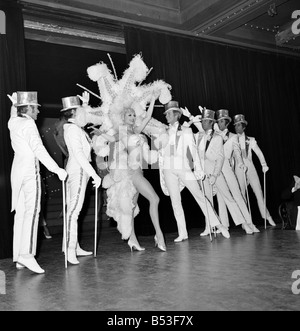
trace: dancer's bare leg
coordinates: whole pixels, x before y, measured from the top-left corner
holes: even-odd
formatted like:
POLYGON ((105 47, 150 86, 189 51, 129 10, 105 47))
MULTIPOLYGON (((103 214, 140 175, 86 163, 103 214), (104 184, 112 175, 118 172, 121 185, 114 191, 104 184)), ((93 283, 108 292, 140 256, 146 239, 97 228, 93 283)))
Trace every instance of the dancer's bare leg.
POLYGON ((144 176, 140 175, 141 176, 134 176, 133 181, 133 183, 139 193, 146 198, 149 202, 149 211, 152 223, 155 229, 156 233, 157 240, 161 245, 165 245, 164 237, 162 231, 160 227, 158 209, 159 202, 159 198, 155 191, 150 183, 144 176))
MULTIPOLYGON (((134 222, 134 211, 132 214, 132 229, 131 234, 128 241, 128 245, 131 246, 131 250, 134 245, 136 247, 134 248, 141 251, 145 249, 144 248, 140 246, 140 245, 137 238, 135 233, 134 222)), ((138 195, 138 193, 134 196, 133 201, 135 206, 137 205, 138 195)))

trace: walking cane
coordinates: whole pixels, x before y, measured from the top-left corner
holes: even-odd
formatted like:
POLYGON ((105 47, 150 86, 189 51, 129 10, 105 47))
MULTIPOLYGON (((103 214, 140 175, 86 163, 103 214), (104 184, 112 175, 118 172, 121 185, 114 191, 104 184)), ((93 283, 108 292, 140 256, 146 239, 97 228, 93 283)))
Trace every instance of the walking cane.
POLYGON ((264 221, 265 225, 265 230, 266 228, 266 172, 264 172, 264 217, 265 215, 264 219, 265 217, 264 221))
POLYGON ((98 189, 99 188, 95 187, 95 227, 94 244, 94 257, 96 257, 97 251, 97 230, 98 214, 98 189))
POLYGON ((202 180, 200 180, 201 184, 202 191, 205 202, 207 217, 208 224, 209 230, 210 239, 212 242, 211 227, 209 215, 207 203, 207 200, 205 192, 204 185, 202 180))
MULTIPOLYGON (((211 200, 213 204, 213 185, 210 185, 211 191, 210 189, 211 200)), ((213 232, 215 237, 217 237, 217 232, 216 227, 213 227, 213 232)))
POLYGON ((246 176, 245 171, 243 171, 244 178, 246 191, 247 200, 250 216, 252 221, 251 209, 250 205, 250 201, 249 197, 248 188, 246 176))
POLYGON ((64 236, 64 242, 65 260, 65 267, 67 270, 67 233, 68 229, 67 228, 66 211, 66 201, 65 184, 65 180, 62 181, 62 185, 63 203, 63 214, 64 236))

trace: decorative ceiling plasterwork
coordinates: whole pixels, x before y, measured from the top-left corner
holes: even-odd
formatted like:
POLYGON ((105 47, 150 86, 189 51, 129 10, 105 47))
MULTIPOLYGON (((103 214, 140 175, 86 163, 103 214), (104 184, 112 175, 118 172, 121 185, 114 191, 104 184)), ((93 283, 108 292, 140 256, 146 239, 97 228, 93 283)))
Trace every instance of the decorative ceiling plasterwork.
POLYGON ((218 42, 295 56, 300 56, 300 35, 293 35, 290 28, 292 11, 300 8, 299 0, 225 0, 183 0, 47 0, 18 0, 23 6, 26 38, 57 43, 76 44, 75 40, 78 39, 78 47, 105 48, 110 51, 125 52, 124 25, 137 26, 206 39, 218 42))

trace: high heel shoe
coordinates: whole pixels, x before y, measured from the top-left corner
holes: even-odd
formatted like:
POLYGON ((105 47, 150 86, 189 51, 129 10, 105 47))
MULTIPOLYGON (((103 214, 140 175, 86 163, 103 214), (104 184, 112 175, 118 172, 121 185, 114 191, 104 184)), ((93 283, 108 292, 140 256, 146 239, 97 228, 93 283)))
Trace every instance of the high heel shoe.
POLYGON ((158 240, 156 234, 154 238, 155 243, 155 247, 157 247, 162 251, 166 252, 166 248, 165 244, 162 244, 158 243, 158 240))
POLYGON ((145 251, 145 248, 141 247, 138 243, 132 242, 129 238, 128 243, 128 244, 130 248, 132 253, 133 249, 134 249, 138 251, 145 251))

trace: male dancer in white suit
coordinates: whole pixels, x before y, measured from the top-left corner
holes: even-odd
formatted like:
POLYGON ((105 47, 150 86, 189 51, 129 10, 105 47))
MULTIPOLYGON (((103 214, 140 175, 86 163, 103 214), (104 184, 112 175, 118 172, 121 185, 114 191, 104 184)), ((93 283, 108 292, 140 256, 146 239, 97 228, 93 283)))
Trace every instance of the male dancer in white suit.
MULTIPOLYGON (((223 140, 222 136, 213 129, 213 126, 215 122, 215 112, 204 107, 202 117, 202 128, 205 132, 200 141, 198 139, 198 150, 202 168, 205 172, 206 178, 204 182, 205 192, 212 204, 213 202, 213 196, 215 192, 219 198, 224 200, 226 205, 229 210, 235 225, 242 225, 247 234, 252 234, 253 232, 247 223, 231 193, 222 172, 225 158, 224 153, 223 140)), ((229 227, 227 212, 225 207, 225 214, 223 210, 219 211, 219 216, 223 225, 224 226, 229 227)), ((206 223, 206 230, 200 235, 204 236, 208 235, 210 231, 206 223)))
MULTIPOLYGON (((61 109, 62 115, 67 122, 63 125, 63 133, 64 141, 66 145, 68 153, 68 158, 66 166, 66 170, 68 174, 67 187, 67 215, 68 231, 66 235, 67 241, 67 258, 68 262, 75 265, 79 263, 77 256, 87 256, 92 255, 92 252, 86 251, 81 248, 78 241, 78 219, 84 203, 87 185, 90 177, 94 180, 92 182, 97 190, 101 184, 101 179, 96 172, 91 163, 92 142, 88 135, 76 121, 76 116, 77 110, 80 106, 80 101, 78 96, 67 97, 62 98, 63 109, 61 109)), ((87 105, 89 100, 89 93, 84 93, 82 98, 83 104, 87 105)))
POLYGON ((37 92, 16 92, 11 98, 13 105, 10 119, 8 123, 12 147, 14 151, 14 158, 11 170, 12 204, 12 211, 15 210, 14 223, 13 252, 13 259, 18 269, 25 267, 36 273, 41 274, 45 271, 40 267, 35 258, 37 242, 37 231, 39 222, 39 218, 41 199, 41 189, 40 166, 39 162, 42 162, 48 170, 57 174, 62 181, 66 179, 67 175, 66 171, 58 166, 48 153, 43 144, 40 135, 36 126, 35 121, 39 112, 38 107, 37 92))
MULTIPOLYGON (((228 130, 228 125, 232 120, 227 109, 221 109, 216 111, 216 120, 217 122, 214 127, 217 132, 222 136, 223 140, 224 156, 225 156, 222 171, 227 184, 233 197, 237 203, 244 217, 247 224, 246 225, 242 224, 242 226, 246 232, 250 233, 251 229, 254 232, 260 232, 255 226, 252 221, 252 219, 245 200, 241 192, 238 181, 233 168, 234 160, 238 163, 235 165, 245 172, 247 169, 243 162, 240 149, 239 147, 237 135, 233 133, 228 130), (246 228, 248 224, 250 230, 246 228)), ((218 196, 219 213, 223 213, 222 214, 224 218, 227 214, 226 205, 224 199, 218 196)))
MULTIPOLYGON (((242 154, 243 161, 247 169, 246 175, 247 185, 250 184, 255 195, 257 200, 258 205, 262 218, 266 218, 271 226, 276 226, 276 224, 273 220, 268 210, 265 211, 265 206, 263 194, 258 174, 252 160, 252 150, 257 156, 261 164, 263 173, 266 173, 269 169, 264 156, 255 139, 255 138, 246 136, 245 133, 246 127, 248 123, 245 119, 244 115, 240 114, 234 116, 234 122, 235 130, 238 136, 238 140, 239 144, 242 154)), ((244 174, 239 167, 235 167, 235 171, 240 185, 241 190, 244 196, 246 192, 246 186, 244 174)))
POLYGON ((187 187, 199 205, 206 218, 209 217, 210 223, 212 227, 217 227, 225 238, 230 238, 228 230, 221 224, 217 215, 210 202, 205 200, 204 196, 199 186, 197 179, 204 180, 204 175, 196 148, 194 137, 191 129, 183 127, 178 123, 182 113, 177 101, 170 101, 165 107, 165 113, 166 119, 169 125, 168 134, 168 140, 166 144, 160 151, 160 159, 159 157, 161 186, 164 193, 170 196, 175 218, 177 222, 179 236, 175 240, 175 242, 180 242, 188 239, 188 233, 186 227, 185 217, 181 200, 181 190, 185 187, 187 187), (190 149, 195 167, 195 173, 193 173, 190 167, 187 153, 189 148, 190 149))

